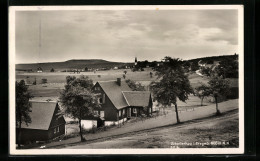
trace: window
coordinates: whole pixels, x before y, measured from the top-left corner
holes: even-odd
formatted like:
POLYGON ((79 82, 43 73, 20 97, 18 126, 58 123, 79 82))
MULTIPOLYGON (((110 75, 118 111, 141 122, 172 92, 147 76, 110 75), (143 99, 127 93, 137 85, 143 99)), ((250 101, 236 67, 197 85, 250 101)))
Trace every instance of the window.
POLYGON ((125 115, 125 109, 122 110, 123 114, 121 115, 125 115))
POLYGON ((133 113, 136 113, 136 108, 133 108, 133 113))
MULTIPOLYGON (((102 96, 100 96, 100 98, 98 98, 98 102, 99 104, 104 104, 105 103, 105 94, 103 94, 103 97, 102 96)), ((101 95, 101 94, 100 94, 101 95)))
POLYGON ((119 110, 119 117, 121 117, 121 110, 119 110))
POLYGON ((98 115, 98 111, 96 110, 92 111, 94 112, 94 115, 98 115))
POLYGON ((104 111, 100 111, 100 117, 103 117, 103 119, 105 115, 104 111))
POLYGON ((99 98, 99 103, 102 104, 103 102, 102 98, 99 98))
POLYGON ((57 134, 59 131, 59 127, 57 127, 57 134))
POLYGON ((95 87, 96 92, 97 91, 100 90, 100 87, 95 87))
POLYGON ((56 128, 54 128, 54 134, 56 134, 56 128))

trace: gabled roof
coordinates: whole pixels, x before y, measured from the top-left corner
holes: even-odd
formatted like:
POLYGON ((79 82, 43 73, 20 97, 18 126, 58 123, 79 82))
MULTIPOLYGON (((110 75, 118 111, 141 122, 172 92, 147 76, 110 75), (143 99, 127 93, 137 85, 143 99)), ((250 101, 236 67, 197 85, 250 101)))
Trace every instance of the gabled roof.
POLYGON ((139 106, 144 107, 149 106, 150 94, 151 96, 150 92, 146 91, 123 91, 122 93, 124 96, 129 106, 139 106))
POLYGON ((54 113, 57 103, 58 102, 31 102, 31 108, 32 112, 29 113, 29 114, 31 118, 31 123, 28 124, 28 126, 23 122, 21 126, 23 128, 29 129, 33 129, 48 130, 54 113))
POLYGON ((130 87, 129 87, 125 81, 121 81, 121 86, 118 85, 116 81, 99 81, 101 82, 97 82, 101 87, 104 91, 108 97, 117 109, 121 109, 127 106, 129 106, 128 105, 122 93, 122 91, 132 91, 130 87))

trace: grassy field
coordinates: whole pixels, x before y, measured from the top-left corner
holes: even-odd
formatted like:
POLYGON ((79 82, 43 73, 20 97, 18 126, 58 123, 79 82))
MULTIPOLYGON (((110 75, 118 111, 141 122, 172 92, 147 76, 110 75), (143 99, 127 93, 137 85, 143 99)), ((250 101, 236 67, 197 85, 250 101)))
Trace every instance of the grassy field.
MULTIPOLYGON (((23 79, 24 80, 29 83, 32 83, 36 78, 37 85, 30 85, 29 89, 32 94, 36 97, 58 97, 60 92, 64 87, 66 80, 66 76, 70 75, 71 76, 79 77, 82 75, 87 76, 95 82, 99 81, 116 80, 116 78, 120 78, 124 81, 123 75, 125 70, 127 71, 126 78, 126 79, 130 79, 141 83, 146 86, 148 86, 149 85, 151 81, 156 80, 155 72, 150 68, 145 68, 145 71, 140 72, 142 71, 133 72, 129 69, 110 70, 104 71, 97 71, 96 73, 92 72, 82 72, 78 74, 74 73, 64 72, 58 72, 50 73, 52 72, 34 73, 24 73, 20 72, 16 73, 16 80, 19 81, 23 79), (46 80, 47 78, 47 83, 45 84, 41 84, 41 80, 45 78, 46 80), (150 75, 150 72, 153 72, 153 76, 151 79, 150 75)), ((195 73, 190 73, 188 77, 193 88, 201 84, 198 82, 207 83, 209 80, 209 78, 205 76, 200 76, 195 73)), ((231 86, 236 87, 238 86, 238 79, 229 79, 231 83, 231 86)))
POLYGON ((117 78, 123 78, 124 71, 127 71, 126 78, 127 79, 131 79, 137 81, 150 81, 155 79, 155 77, 151 78, 150 79, 150 74, 151 70, 154 73, 151 68, 145 68, 145 71, 139 71, 133 72, 129 69, 110 70, 102 71, 97 71, 96 73, 92 72, 83 72, 79 73, 67 72, 57 72, 53 73, 49 72, 37 73, 22 73, 20 72, 16 74, 16 80, 27 79, 31 81, 31 82, 35 80, 35 77, 38 83, 40 83, 41 79, 45 78, 47 79, 49 83, 65 83, 66 79, 66 76, 71 75, 69 76, 74 76, 78 77, 81 75, 87 76, 94 81, 101 81, 114 80, 117 78))
POLYGON ((227 113, 219 117, 214 117, 203 119, 198 121, 185 123, 178 126, 160 127, 162 128, 148 130, 139 132, 132 134, 124 135, 120 137, 113 137, 109 139, 103 139, 95 141, 88 143, 83 143, 76 145, 62 147, 69 149, 96 149, 125 148, 237 148, 239 144, 238 125, 238 115, 237 111, 232 111, 234 112, 227 113))

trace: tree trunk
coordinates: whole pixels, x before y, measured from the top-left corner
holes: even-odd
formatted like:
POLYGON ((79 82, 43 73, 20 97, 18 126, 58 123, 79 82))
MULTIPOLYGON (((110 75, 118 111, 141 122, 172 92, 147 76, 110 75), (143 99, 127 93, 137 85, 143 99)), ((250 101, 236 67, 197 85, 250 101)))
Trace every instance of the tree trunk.
POLYGON ((203 106, 203 101, 204 97, 202 97, 201 100, 201 106, 203 106))
POLYGON ((217 97, 215 97, 216 107, 216 114, 219 115, 220 113, 220 112, 218 108, 218 102, 217 97))
POLYGON ((85 141, 84 140, 82 133, 81 118, 80 120, 79 118, 79 126, 80 130, 79 134, 80 132, 81 141, 85 141))
POLYGON ((177 123, 180 123, 179 114, 178 116, 178 111, 177 104, 175 104, 175 109, 176 115, 177 123))

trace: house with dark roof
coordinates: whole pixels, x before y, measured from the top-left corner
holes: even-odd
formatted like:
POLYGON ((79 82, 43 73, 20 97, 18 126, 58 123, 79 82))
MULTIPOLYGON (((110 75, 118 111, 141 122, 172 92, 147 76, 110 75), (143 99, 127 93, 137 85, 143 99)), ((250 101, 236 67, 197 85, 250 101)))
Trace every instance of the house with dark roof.
MULTIPOLYGON (((96 93, 99 97, 99 102, 102 108, 94 109, 94 113, 96 114, 97 126, 107 125, 110 123, 116 123, 128 119, 142 115, 142 114, 149 115, 152 113, 152 99, 150 91, 134 91, 129 87, 125 81, 121 81, 121 78, 117 78, 117 81, 100 81, 95 84, 93 88, 94 93, 96 93), (100 119, 103 119, 104 123, 101 122, 100 119)), ((83 120, 92 120, 94 119, 89 117, 83 120)))
MULTIPOLYGON (((24 123, 22 123, 21 128, 21 143, 26 143, 38 141, 46 141, 63 136, 65 133, 65 125, 66 123, 64 117, 59 114, 60 108, 57 102, 31 102, 31 111, 30 113, 31 121, 32 122, 27 125, 24 123)), ((16 129, 16 137, 18 140, 18 126, 16 129)))
POLYGON ((40 67, 38 67, 37 70, 37 72, 43 72, 43 69, 40 67))

